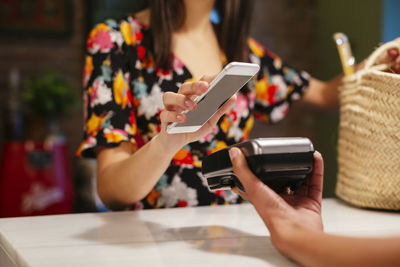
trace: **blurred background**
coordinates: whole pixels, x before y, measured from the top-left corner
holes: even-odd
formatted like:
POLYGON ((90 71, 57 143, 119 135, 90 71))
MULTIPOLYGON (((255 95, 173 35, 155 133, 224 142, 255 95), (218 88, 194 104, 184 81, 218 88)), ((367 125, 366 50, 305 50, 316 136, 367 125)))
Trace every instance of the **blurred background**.
MULTIPOLYGON (((82 110, 81 106, 82 80, 86 36, 94 25, 108 18, 121 18, 146 6, 146 0, 0 0, 0 169, 0 217, 95 211, 104 210, 95 193, 95 161, 75 158, 74 154, 82 138, 82 110)), ((390 41, 400 35, 400 1, 392 0, 338 0, 334 1, 314 0, 256 0, 251 35, 279 55, 289 64, 296 68, 305 70, 315 77, 325 80, 333 77, 341 72, 340 60, 331 35, 336 32, 343 32, 348 35, 357 63, 365 58, 382 42, 390 41)), ((305 136, 311 138, 316 149, 322 152, 325 160, 326 173, 324 187, 324 197, 333 197, 336 178, 336 151, 338 112, 326 112, 297 103, 286 119, 275 126, 257 123, 251 137, 288 136, 305 136)))

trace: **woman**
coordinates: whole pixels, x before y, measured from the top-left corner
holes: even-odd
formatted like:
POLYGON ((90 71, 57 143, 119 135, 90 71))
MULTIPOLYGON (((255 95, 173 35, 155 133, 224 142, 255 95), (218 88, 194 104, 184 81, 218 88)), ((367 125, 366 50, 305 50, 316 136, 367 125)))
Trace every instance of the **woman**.
POLYGON ((242 192, 237 188, 232 189, 252 203, 263 220, 270 233, 272 243, 281 253, 304 266, 398 266, 400 259, 400 237, 384 238, 359 238, 334 235, 324 233, 321 215, 322 186, 323 182, 323 159, 317 151, 314 155, 315 163, 314 171, 311 177, 308 177, 308 182, 293 195, 287 196, 280 196, 259 180, 248 168, 245 158, 239 149, 233 148, 229 151, 234 171, 242 183, 246 192, 242 192))
POLYGON ((138 209, 144 208, 175 207, 236 203, 244 201, 237 195, 226 191, 209 192, 200 174, 201 161, 207 155, 217 150, 247 139, 255 118, 275 123, 285 116, 292 101, 298 99, 303 95, 303 100, 325 108, 337 107, 337 87, 341 76, 325 83, 311 77, 306 72, 297 72, 283 63, 280 58, 264 48, 248 36, 252 5, 250 0, 217 1, 213 0, 152 0, 148 9, 118 22, 111 20, 96 26, 89 35, 84 79, 85 127, 84 138, 77 155, 97 158, 98 193, 105 204, 112 209, 131 207, 138 209), (205 126, 195 133, 169 135, 164 131, 168 123, 185 121, 185 115, 180 111, 196 109, 196 105, 192 100, 207 90, 211 77, 199 78, 206 74, 214 75, 220 72, 225 64, 232 61, 246 61, 260 64, 262 69, 255 79, 238 93, 234 108, 235 97, 229 100, 218 113, 213 116, 205 126), (215 6, 220 16, 220 24, 213 25, 208 17, 215 6))

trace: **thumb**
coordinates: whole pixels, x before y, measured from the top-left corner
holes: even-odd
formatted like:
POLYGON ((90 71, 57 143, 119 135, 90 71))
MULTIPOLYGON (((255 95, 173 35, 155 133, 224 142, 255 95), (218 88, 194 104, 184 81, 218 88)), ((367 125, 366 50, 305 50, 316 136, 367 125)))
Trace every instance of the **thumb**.
POLYGON ((237 177, 243 185, 245 189, 247 198, 253 205, 258 206, 266 206, 264 205, 270 206, 271 204, 275 205, 276 201, 280 201, 281 197, 275 192, 254 175, 248 167, 246 160, 242 152, 239 148, 234 147, 229 150, 229 155, 233 166, 233 170, 237 177))

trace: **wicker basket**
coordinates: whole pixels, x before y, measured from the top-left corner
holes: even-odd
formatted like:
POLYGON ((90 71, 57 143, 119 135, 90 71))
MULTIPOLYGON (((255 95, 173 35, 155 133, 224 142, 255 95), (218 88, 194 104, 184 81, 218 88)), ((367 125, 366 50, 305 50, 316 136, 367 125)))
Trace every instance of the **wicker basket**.
POLYGON ((377 58, 389 49, 394 47, 399 48, 398 44, 392 42, 379 47, 370 57, 365 64, 365 68, 352 75, 345 78, 340 89, 340 120, 338 146, 338 179, 336 187, 336 193, 338 197, 356 206, 370 208, 394 210, 400 210, 400 75, 381 71, 388 66, 375 65, 377 58))

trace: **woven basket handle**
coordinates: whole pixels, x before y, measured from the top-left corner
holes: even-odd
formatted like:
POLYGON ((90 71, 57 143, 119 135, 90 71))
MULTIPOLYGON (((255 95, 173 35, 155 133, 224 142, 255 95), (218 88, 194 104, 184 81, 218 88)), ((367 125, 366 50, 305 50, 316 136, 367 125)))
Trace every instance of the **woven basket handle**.
MULTIPOLYGON (((382 45, 374 51, 371 55, 367 60, 365 64, 365 69, 367 69, 371 68, 375 64, 377 60, 382 54, 387 53, 387 51, 393 48, 398 48, 400 53, 400 45, 399 43, 395 41, 391 41, 382 45)), ((385 65, 388 67, 392 66, 390 65, 392 64, 382 64, 380 65, 385 65)))

